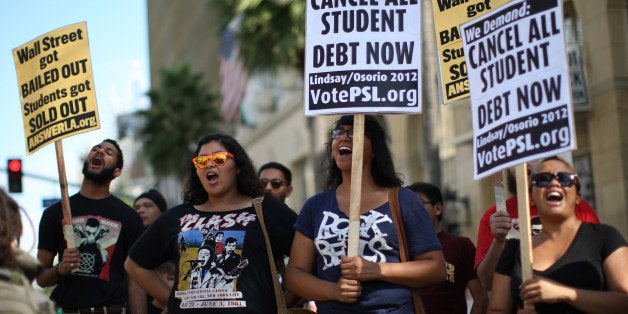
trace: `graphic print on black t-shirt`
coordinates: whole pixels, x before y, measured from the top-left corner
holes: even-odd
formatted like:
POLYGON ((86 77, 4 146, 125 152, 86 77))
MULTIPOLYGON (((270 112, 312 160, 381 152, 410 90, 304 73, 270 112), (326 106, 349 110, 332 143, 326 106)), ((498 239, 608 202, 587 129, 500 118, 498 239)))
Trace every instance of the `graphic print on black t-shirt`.
MULTIPOLYGON (((520 227, 519 218, 512 218, 512 225, 506 237, 507 240, 514 239, 520 239, 520 227)), ((530 218, 531 222, 531 235, 534 236, 539 235, 542 231, 542 225, 540 219, 541 218, 537 216, 533 216, 530 218)))
MULTIPOLYGON (((200 230, 196 229, 183 228, 177 237, 178 248, 180 257, 179 264, 179 279, 175 297, 181 299, 180 308, 215 308, 246 307, 246 303, 243 299, 242 292, 238 291, 237 283, 243 269, 247 267, 249 263, 248 259, 242 259, 242 253, 246 232, 240 229, 212 230, 203 224, 200 230)), ((244 221, 239 220, 240 223, 248 224, 249 218, 244 221)), ((185 217, 180 221, 187 221, 185 217)))
POLYGON ((110 258, 114 252, 122 226, 120 222, 97 216, 88 215, 86 216, 73 217, 73 231, 76 236, 75 243, 80 253, 80 269, 73 275, 97 277, 108 282, 110 280, 109 267, 110 258))

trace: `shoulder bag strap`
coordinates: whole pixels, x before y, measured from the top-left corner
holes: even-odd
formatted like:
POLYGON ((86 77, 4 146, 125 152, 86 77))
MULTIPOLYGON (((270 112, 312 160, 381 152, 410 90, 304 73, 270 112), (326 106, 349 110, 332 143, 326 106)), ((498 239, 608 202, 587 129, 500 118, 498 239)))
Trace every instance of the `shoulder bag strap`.
POLYGON ((263 199, 263 196, 254 199, 253 204, 256 214, 261 226, 262 232, 264 236, 267 250, 268 254, 267 254, 272 278, 276 302, 278 313, 282 314, 287 312, 287 308, 281 287, 279 282, 279 278, 275 263, 271 246, 267 230, 264 221, 263 213, 261 204, 263 199))
MULTIPOLYGON (((398 236, 400 258, 401 262, 405 262, 410 261, 409 254, 407 250, 407 244, 405 235, 405 230, 399 204, 398 195, 399 187, 394 187, 389 189, 389 196, 388 194, 389 205, 398 236)), ((420 314, 424 314, 425 312, 418 290, 419 289, 411 289, 414 303, 415 313, 420 314)))

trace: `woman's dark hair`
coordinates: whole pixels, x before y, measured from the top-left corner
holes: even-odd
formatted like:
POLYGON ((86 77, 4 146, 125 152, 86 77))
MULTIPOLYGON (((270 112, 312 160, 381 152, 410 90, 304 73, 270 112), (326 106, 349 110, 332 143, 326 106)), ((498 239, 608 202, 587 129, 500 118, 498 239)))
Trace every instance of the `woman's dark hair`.
POLYGON ((253 163, 242 146, 232 137, 228 135, 220 133, 214 133, 201 137, 198 141, 194 156, 190 156, 190 161, 187 165, 187 173, 186 180, 182 194, 183 201, 196 205, 203 204, 208 200, 208 196, 199 179, 196 173, 196 169, 191 161, 193 157, 197 156, 202 146, 210 142, 215 141, 219 142, 229 152, 235 157, 233 159, 239 171, 236 178, 237 189, 241 194, 252 197, 256 197, 262 195, 262 189, 253 163))
POLYGON ((2 189, 0 189, 0 266, 10 268, 14 268, 19 267, 13 252, 13 244, 16 243, 19 245, 19 241, 22 233, 21 217, 19 211, 19 204, 2 189))
MULTIPOLYGON (((371 115, 365 115, 364 129, 365 137, 369 138, 371 142, 373 156, 370 171, 376 185, 382 187, 390 187, 401 186, 403 183, 396 172, 393 162, 391 153, 387 143, 387 135, 375 116, 371 115)), ((332 139, 326 145, 328 169, 328 175, 326 189, 342 184, 342 173, 336 164, 332 154, 332 139)), ((354 115, 343 115, 337 119, 334 125, 334 129, 337 129, 344 125, 353 125, 354 115)))

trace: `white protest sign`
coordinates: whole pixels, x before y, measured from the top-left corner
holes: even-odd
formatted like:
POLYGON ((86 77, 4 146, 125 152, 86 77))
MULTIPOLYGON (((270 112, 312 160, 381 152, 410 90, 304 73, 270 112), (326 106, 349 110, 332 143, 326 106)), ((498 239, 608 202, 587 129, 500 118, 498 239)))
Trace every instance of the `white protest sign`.
POLYGON ((565 152, 575 148, 575 139, 570 88, 564 41, 561 4, 556 0, 532 0, 528 1, 514 1, 461 27, 470 85, 474 135, 474 179, 479 179, 500 170, 531 160, 565 152))
POLYGON ((376 0, 332 1, 315 0, 307 2, 306 49, 305 86, 304 91, 305 115, 353 113, 421 113, 420 91, 421 81, 421 7, 418 0, 376 0))

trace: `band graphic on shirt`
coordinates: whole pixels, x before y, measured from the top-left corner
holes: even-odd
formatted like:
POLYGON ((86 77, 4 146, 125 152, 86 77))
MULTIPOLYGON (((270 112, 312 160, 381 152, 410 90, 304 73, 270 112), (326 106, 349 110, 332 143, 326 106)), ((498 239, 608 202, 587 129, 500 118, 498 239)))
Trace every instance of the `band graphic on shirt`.
MULTIPOLYGON (((337 214, 329 211, 323 211, 323 218, 315 238, 315 244, 318 251, 324 260, 323 270, 340 264, 341 256, 347 256, 347 247, 349 219, 338 216, 337 214)), ((389 216, 373 210, 360 216, 360 236, 358 254, 369 261, 376 262, 386 262, 386 256, 384 252, 394 250, 385 242, 388 235, 387 230, 395 229, 392 220, 389 216)))
MULTIPOLYGON (((506 237, 506 239, 519 239, 520 235, 520 227, 519 218, 512 218, 512 225, 506 237)), ((541 225, 540 217, 536 216, 532 216, 531 219, 531 235, 534 236, 539 235, 542 231, 542 223, 541 225)))
POLYGON ((109 261, 115 249, 117 241, 121 231, 122 223, 98 216, 87 215, 73 217, 73 230, 76 237, 75 242, 80 254, 80 268, 72 275, 93 277, 97 277, 105 281, 109 282, 110 278, 109 269, 110 265, 109 261))
POLYGON ((177 239, 180 258, 179 263, 179 275, 177 289, 175 297, 181 299, 180 308, 213 308, 246 307, 246 302, 242 298, 242 293, 237 288, 237 282, 242 272, 249 264, 248 259, 242 259, 242 250, 246 231, 234 229, 212 229, 212 227, 225 226, 217 221, 233 226, 232 222, 238 221, 242 225, 248 224, 255 216, 239 214, 226 220, 222 219, 209 219, 204 225, 192 224, 186 219, 181 220, 182 225, 187 230, 182 230, 178 235, 177 239), (199 229, 190 229, 189 226, 202 227, 199 229))

